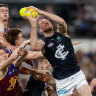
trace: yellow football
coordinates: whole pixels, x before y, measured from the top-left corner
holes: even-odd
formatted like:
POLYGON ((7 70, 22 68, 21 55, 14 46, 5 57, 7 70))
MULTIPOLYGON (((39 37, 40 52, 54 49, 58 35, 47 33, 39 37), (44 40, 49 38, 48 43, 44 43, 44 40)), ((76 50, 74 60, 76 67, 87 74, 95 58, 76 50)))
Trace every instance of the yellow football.
POLYGON ((21 8, 19 14, 20 12, 20 16, 24 18, 25 14, 26 15, 29 17, 31 17, 30 12, 32 10, 32 15, 33 17, 36 11, 36 15, 35 18, 39 15, 38 12, 33 9, 28 8, 30 7, 23 7, 25 8, 21 8))

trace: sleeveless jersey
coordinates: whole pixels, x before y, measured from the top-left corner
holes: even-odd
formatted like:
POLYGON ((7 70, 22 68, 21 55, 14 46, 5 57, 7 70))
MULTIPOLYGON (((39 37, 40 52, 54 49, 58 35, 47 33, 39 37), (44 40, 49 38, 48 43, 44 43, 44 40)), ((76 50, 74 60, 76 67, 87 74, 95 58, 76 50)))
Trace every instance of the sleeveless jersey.
POLYGON ((43 39, 45 43, 45 53, 44 55, 52 65, 53 69, 53 76, 57 79, 59 80, 62 79, 66 78, 76 73, 80 70, 80 66, 79 68, 78 64, 74 51, 70 38, 66 37, 61 34, 57 32, 55 32, 54 35, 53 35, 49 37, 44 37, 43 39))
POLYGON ((0 81, 0 96, 18 96, 16 87, 16 83, 18 79, 18 75, 16 67, 12 64, 10 64, 12 65, 8 67, 7 71, 3 77, 0 81))
POLYGON ((45 83, 41 81, 35 80, 32 75, 31 75, 26 86, 25 91, 23 96, 42 96, 42 95, 45 90, 45 83))
POLYGON ((8 30, 1 22, 0 24, 0 32, 3 32, 5 35, 7 30, 8 30))

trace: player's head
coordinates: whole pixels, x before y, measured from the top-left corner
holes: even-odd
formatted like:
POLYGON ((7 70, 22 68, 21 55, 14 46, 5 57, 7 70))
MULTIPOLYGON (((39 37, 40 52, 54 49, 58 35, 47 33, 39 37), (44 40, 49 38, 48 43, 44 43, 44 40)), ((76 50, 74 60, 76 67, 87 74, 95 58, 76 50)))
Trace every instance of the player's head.
POLYGON ((41 19, 41 21, 40 19, 38 23, 40 30, 40 32, 45 33, 43 32, 47 33, 51 32, 53 30, 53 26, 49 20, 45 19, 41 19))
POLYGON ((50 71, 51 69, 51 65, 47 59, 43 59, 40 61, 40 65, 42 70, 46 70, 50 71))
POLYGON ((0 4, 0 21, 8 21, 9 15, 9 10, 8 5, 4 4, 0 4))
POLYGON ((2 47, 0 50, 0 61, 5 60, 8 58, 8 53, 6 53, 6 52, 2 47))
POLYGON ((12 28, 8 29, 8 30, 5 35, 5 37, 10 44, 16 46, 17 47, 21 45, 23 43, 24 39, 21 33, 23 31, 21 29, 17 28, 12 28))

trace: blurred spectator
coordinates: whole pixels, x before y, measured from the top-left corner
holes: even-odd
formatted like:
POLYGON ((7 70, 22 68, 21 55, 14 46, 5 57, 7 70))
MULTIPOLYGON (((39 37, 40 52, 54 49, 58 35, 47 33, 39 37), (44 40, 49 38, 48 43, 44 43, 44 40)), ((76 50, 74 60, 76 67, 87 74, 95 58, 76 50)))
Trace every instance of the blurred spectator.
POLYGON ((89 2, 88 1, 88 5, 87 3, 84 7, 84 14, 85 20, 91 20, 93 15, 95 11, 95 9, 93 5, 89 2))
POLYGON ((26 22, 27 23, 23 23, 21 27, 21 29, 24 31, 22 33, 24 37, 29 38, 30 36, 31 29, 30 25, 26 22))

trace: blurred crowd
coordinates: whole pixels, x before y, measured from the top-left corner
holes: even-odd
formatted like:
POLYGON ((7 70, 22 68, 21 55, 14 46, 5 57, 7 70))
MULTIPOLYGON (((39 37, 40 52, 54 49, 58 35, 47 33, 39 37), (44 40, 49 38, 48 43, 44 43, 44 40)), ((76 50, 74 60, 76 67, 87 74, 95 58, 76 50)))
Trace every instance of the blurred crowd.
POLYGON ((79 50, 79 51, 76 52, 76 55, 79 65, 83 71, 89 83, 90 83, 92 79, 96 77, 96 53, 94 53, 90 52, 85 54, 84 52, 79 50))

